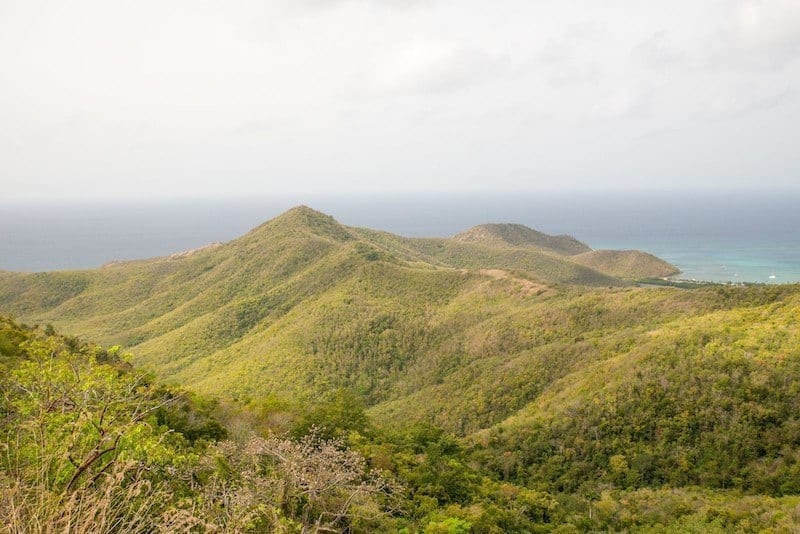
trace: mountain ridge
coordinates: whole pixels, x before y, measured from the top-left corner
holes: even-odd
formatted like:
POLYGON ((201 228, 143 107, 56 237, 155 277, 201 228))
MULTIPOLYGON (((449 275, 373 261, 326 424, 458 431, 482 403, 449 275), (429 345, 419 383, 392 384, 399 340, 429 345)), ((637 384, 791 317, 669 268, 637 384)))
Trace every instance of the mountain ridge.
POLYGON ((550 235, 533 229, 521 224, 513 223, 487 223, 475 226, 463 232, 456 234, 452 239, 456 241, 471 243, 479 243, 494 246, 532 247, 547 250, 562 255, 570 256, 593 250, 589 246, 570 235, 550 235))
MULTIPOLYGON (((445 321, 443 337, 451 336, 450 329, 479 328, 483 319, 475 315, 466 322, 451 313, 467 303, 481 308, 493 293, 510 307, 518 298, 532 303, 582 291, 584 287, 627 287, 630 283, 576 263, 557 254, 532 247, 494 247, 445 239, 407 238, 389 233, 341 225, 333 217, 300 205, 233 240, 189 253, 121 263, 94 270, 28 274, 7 273, 0 276, 0 307, 31 322, 52 323, 68 333, 86 335, 105 343, 118 343, 135 350, 141 363, 158 368, 167 379, 202 386, 221 394, 226 382, 203 376, 238 375, 241 394, 250 396, 260 382, 290 395, 299 385, 291 376, 309 375, 320 365, 342 386, 352 386, 352 379, 313 356, 323 340, 308 345, 302 332, 318 330, 330 321, 329 313, 317 308, 325 303, 334 310, 353 308, 341 321, 368 329, 370 310, 392 310, 395 335, 426 339, 422 332, 443 328, 426 325, 425 309, 435 303, 437 321, 445 321), (265 352, 273 355, 255 370, 248 354, 265 352), (360 305, 352 304, 355 295, 361 295, 360 305)), ((425 351, 439 349, 417 341, 394 346, 388 339, 375 340, 387 354, 367 358, 369 373, 386 374, 380 380, 359 386, 375 402, 392 396, 401 369, 421 365, 425 351), (377 370, 393 351, 402 351, 404 363, 388 374, 377 370)), ((346 344, 359 342, 356 338, 347 338, 346 344)))

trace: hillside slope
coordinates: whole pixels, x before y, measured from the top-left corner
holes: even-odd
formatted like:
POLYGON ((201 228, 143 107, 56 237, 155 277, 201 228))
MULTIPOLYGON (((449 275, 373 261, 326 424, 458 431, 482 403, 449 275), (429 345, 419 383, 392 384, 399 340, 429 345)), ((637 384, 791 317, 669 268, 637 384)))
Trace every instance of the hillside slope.
POLYGON ((680 270, 673 265, 651 254, 635 250, 595 250, 571 256, 571 260, 579 264, 593 269, 610 276, 633 279, 666 277, 679 274, 680 270))
POLYGON ((364 397, 376 417, 387 421, 428 420, 465 435, 498 423, 524 407, 557 380, 590 363, 612 357, 621 347, 640 342, 644 333, 663 324, 735 305, 710 290, 627 289, 620 280, 534 247, 502 247, 440 239, 411 239, 373 230, 345 227, 327 215, 299 206, 233 241, 189 254, 114 264, 93 271, 0 275, 0 307, 32 323, 52 323, 63 330, 132 349, 140 364, 154 367, 165 379, 207 392, 251 402, 269 396, 310 400, 337 386, 352 389, 364 397))
POLYGON ((25 319, 53 320, 88 328, 87 335, 103 337, 104 331, 118 333, 149 325, 162 330, 181 325, 203 313, 229 306, 248 297, 279 293, 300 299, 295 287, 305 288, 299 292, 313 293, 324 283, 334 283, 354 267, 377 261, 411 269, 433 270, 471 268, 503 268, 525 271, 524 276, 543 284, 622 285, 622 281, 539 251, 500 250, 442 240, 408 239, 386 233, 342 226, 330 217, 305 207, 297 207, 228 243, 199 249, 190 254, 175 254, 162 258, 112 263, 94 270, 26 274, 0 272, 0 307, 25 319))
POLYGON ((116 263, 91 271, 0 275, 0 308, 33 323, 52 323, 65 331, 133 349, 140 364, 152 367, 168 380, 212 393, 253 401, 268 395, 290 398, 313 398, 336 386, 355 389, 386 419, 397 416, 434 420, 458 432, 473 431, 498 422, 521 407, 551 381, 585 360, 599 357, 599 345, 575 344, 568 337, 592 335, 612 346, 625 329, 641 328, 642 316, 657 323, 675 319, 674 307, 699 313, 709 307, 700 294, 669 291, 590 290, 587 285, 624 287, 622 281, 537 248, 491 246, 441 239, 410 239, 383 232, 345 227, 327 215, 299 206, 228 243, 162 258, 116 263), (556 373, 536 374, 541 358, 564 358, 556 373), (469 373, 477 373, 473 391, 456 387, 469 373), (587 309, 599 306, 608 311, 597 311, 598 324, 587 322, 587 309), (442 401, 419 409, 418 398, 437 397, 442 401), (520 377, 530 377, 531 385, 519 384, 520 377), (490 399, 484 407, 477 406, 480 398, 490 399), (486 374, 496 364, 502 370, 486 374))
MULTIPOLYGON (((0 407, 0 443, 14 443, 13 453, 0 456, 0 516, 3 532, 84 530, 116 532, 120 530, 155 531, 217 530, 247 532, 285 530, 287 514, 293 531, 320 529, 320 518, 331 517, 324 530, 346 532, 510 532, 644 531, 665 532, 793 532, 800 518, 797 495, 768 496, 696 487, 677 488, 686 469, 677 469, 672 486, 646 487, 636 472, 642 460, 619 453, 609 457, 610 473, 595 473, 596 481, 571 494, 546 492, 535 468, 529 488, 497 479, 521 478, 513 467, 525 450, 518 449, 489 457, 501 470, 479 472, 477 461, 487 460, 487 450, 466 451, 445 432, 423 424, 379 428, 370 424, 351 397, 336 394, 332 403, 298 407, 301 415, 294 428, 295 441, 267 433, 267 439, 255 436, 241 411, 155 384, 120 357, 116 348, 108 349, 20 325, 0 316, 0 407), (296 476, 309 470, 320 476, 314 490, 325 496, 308 503, 308 478, 296 476), (339 424, 350 430, 347 438, 330 442, 318 431, 335 432, 339 424), (302 433, 311 420, 317 425, 310 435, 302 433), (86 463, 64 462, 64 458, 86 458, 86 463), (269 469, 253 471, 254 462, 269 469), (228 430, 214 416, 223 416, 228 430), (313 504, 316 514, 304 512, 313 504), (109 446, 97 457, 98 447, 109 446), (237 506, 219 506, 230 500, 237 506)), ((771 477, 782 471, 781 493, 796 492, 796 478, 782 466, 768 466, 771 477)), ((796 415, 772 399, 774 408, 790 422, 796 415)), ((581 457, 568 456, 560 464, 579 465, 581 457)), ((729 459, 729 451, 718 447, 715 459, 729 459)))
POLYGON ((557 382, 503 423, 473 436, 479 455, 493 471, 510 480, 548 484, 560 491, 573 491, 585 484, 615 484, 623 487, 702 486, 776 495, 800 493, 800 418, 796 408, 800 403, 800 392, 796 386, 800 371, 800 293, 796 286, 774 289, 748 288, 726 292, 737 299, 747 294, 748 301, 728 309, 681 319, 647 331, 619 347, 611 357, 585 364, 557 382))
POLYGON ((113 263, 90 271, 0 275, 0 309, 32 323, 51 323, 67 332, 134 349, 142 364, 154 366, 165 378, 207 391, 253 398, 267 386, 286 396, 314 396, 332 384, 358 388, 374 402, 413 390, 437 373, 436 365, 413 382, 404 375, 409 367, 424 365, 425 355, 437 350, 442 338, 457 334, 461 327, 431 325, 443 320, 457 302, 469 300, 477 307, 499 289, 532 300, 560 285, 624 286, 620 280, 539 250, 494 249, 479 245, 441 240, 410 239, 370 230, 345 227, 327 215, 299 206, 228 243, 161 258, 113 263), (348 344, 364 344, 362 337, 374 331, 378 347, 352 348, 348 344), (517 274, 503 274, 512 268, 517 274))
POLYGON ((524 225, 507 223, 501 224, 494 223, 476 226, 464 232, 455 235, 452 240, 465 243, 474 243, 497 247, 509 246, 538 248, 561 255, 574 255, 593 250, 589 246, 568 235, 549 235, 532 229, 524 225))

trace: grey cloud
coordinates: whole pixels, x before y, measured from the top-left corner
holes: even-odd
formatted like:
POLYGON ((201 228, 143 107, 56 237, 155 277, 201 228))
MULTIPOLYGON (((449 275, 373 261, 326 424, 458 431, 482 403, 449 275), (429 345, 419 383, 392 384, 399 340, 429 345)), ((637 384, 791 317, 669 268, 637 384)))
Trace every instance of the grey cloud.
POLYGON ((726 68, 757 69, 781 69, 800 58, 800 2, 793 0, 763 0, 759 2, 737 2, 720 23, 720 27, 709 39, 706 45, 707 53, 703 66, 707 68, 721 67, 726 68))
POLYGON ((611 121, 625 119, 640 118, 648 115, 652 109, 654 97, 653 89, 647 88, 626 87, 622 86, 605 95, 599 95, 593 104, 582 117, 586 122, 611 121))
POLYGON ((548 78, 550 84, 556 88, 560 88, 578 84, 579 85, 596 83, 602 76, 602 72, 598 65, 592 63, 578 64, 574 64, 564 63, 551 68, 548 78))
POLYGON ((671 127, 666 127, 662 128, 658 128, 646 131, 633 137, 638 141, 642 141, 646 142, 650 141, 659 140, 664 138, 678 133, 681 131, 679 128, 671 127))
POLYGON ((778 90, 766 92, 759 92, 751 90, 740 90, 719 96, 715 99, 709 101, 699 115, 699 120, 722 120, 740 117, 746 115, 773 110, 797 101, 797 93, 789 87, 778 90))
POLYGON ((385 93, 448 93, 489 82, 509 72, 509 61, 505 56, 494 56, 480 50, 435 43, 417 43, 389 57, 371 73, 371 83, 373 90, 385 93), (431 47, 426 52, 425 47, 431 47))
POLYGON ((633 60, 649 68, 657 69, 661 69, 681 63, 687 59, 685 53, 678 50, 672 45, 667 36, 666 32, 662 30, 655 33, 635 46, 631 52, 633 60))
POLYGON ((234 134, 246 136, 248 135, 269 134, 274 133, 279 130, 279 126, 273 120, 252 120, 241 123, 233 129, 234 134))
POLYGON ((603 70, 593 53, 594 44, 602 39, 602 34, 592 26, 584 24, 570 27, 556 38, 548 39, 535 58, 537 65, 543 72, 550 85, 558 89, 574 85, 595 84, 603 77, 603 70))

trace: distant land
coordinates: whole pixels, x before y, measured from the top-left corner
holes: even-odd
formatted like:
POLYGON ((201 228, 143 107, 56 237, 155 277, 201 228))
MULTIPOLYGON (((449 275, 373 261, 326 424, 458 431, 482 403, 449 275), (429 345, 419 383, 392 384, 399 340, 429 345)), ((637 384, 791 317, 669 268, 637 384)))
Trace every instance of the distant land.
POLYGON ((506 195, 492 194, 321 196, 132 203, 114 202, 102 204, 0 205, 0 270, 35 271, 98 267, 110 261, 160 256, 232 239, 256 225, 299 203, 311 204, 348 225, 376 228, 411 237, 447 237, 488 221, 510 221, 550 234, 568 234, 599 249, 642 250, 664 259, 682 270, 681 278, 718 281, 774 283, 800 282, 800 196, 797 192, 743 191, 712 191, 604 193, 580 192, 506 195))

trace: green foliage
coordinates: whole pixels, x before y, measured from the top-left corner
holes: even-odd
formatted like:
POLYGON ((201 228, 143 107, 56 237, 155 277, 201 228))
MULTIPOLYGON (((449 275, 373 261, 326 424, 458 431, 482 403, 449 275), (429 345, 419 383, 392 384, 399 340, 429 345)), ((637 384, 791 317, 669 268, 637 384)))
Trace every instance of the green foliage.
POLYGON ((606 491, 590 504, 591 518, 586 524, 596 530, 607 531, 632 531, 654 533, 690 533, 759 532, 790 532, 795 530, 800 518, 800 497, 773 498, 761 496, 748 496, 727 492, 717 492, 691 488, 687 489, 643 489, 631 492, 606 491))
POLYGON ((36 459, 42 457, 57 457, 67 460, 51 467, 47 481, 55 487, 75 488, 93 481, 115 461, 131 459, 149 463, 162 461, 168 443, 181 437, 163 434, 156 423, 156 412, 167 406, 174 395, 153 384, 147 375, 129 372, 116 347, 106 350, 86 344, 74 352, 63 338, 51 336, 40 338, 32 336, 19 344, 18 358, 12 362, 3 389, 3 410, 6 414, 4 442, 17 444, 12 455, 5 457, 10 463, 6 467, 23 470, 37 465, 36 459))
POLYGON ((524 247, 542 249, 560 255, 570 256, 590 251, 590 247, 570 236, 564 235, 554 236, 545 234, 519 224, 483 224, 456 235, 453 239, 460 242, 475 243, 499 247, 524 247))
POLYGON ((10 273, 0 273, 0 302, 13 303, 13 307, 6 306, 4 311, 13 311, 20 314, 38 312, 56 307, 78 295, 90 287, 91 279, 90 273, 82 272, 64 272, 62 273, 34 273, 21 276, 10 273))
POLYGON ((471 532, 472 524, 459 518, 450 517, 440 521, 433 521, 427 524, 423 532, 426 534, 468 534, 471 532))
POLYGON ((799 311, 794 299, 785 303, 712 315, 658 332, 614 361, 588 368, 558 395, 538 405, 534 415, 494 429, 476 453, 498 475, 526 483, 545 482, 556 491, 572 491, 602 481, 622 488, 695 485, 777 495, 797 493, 800 423, 795 407, 800 401, 796 378, 800 375, 800 342, 794 332, 799 311))
POLYGON ((655 278, 676 275, 680 272, 676 267, 655 256, 644 252, 633 250, 595 250, 582 253, 571 257, 572 261, 609 275, 629 279, 655 278))
POLYGON ((194 445, 199 439, 208 442, 219 441, 225 439, 228 433, 224 426, 217 421, 216 417, 218 401, 207 399, 194 395, 182 394, 176 395, 173 391, 166 389, 163 394, 165 402, 156 409, 154 413, 158 425, 168 428, 180 434, 194 445))
POLYGON ((293 434, 298 437, 313 433, 325 439, 344 438, 354 432, 365 435, 370 432, 364 404, 356 395, 346 389, 338 389, 329 401, 320 403, 310 408, 305 414, 301 415, 293 430, 293 434))
POLYGON ((16 362, 22 358, 25 352, 23 346, 23 342, 33 338, 33 332, 26 327, 17 325, 10 319, 6 317, 0 316, 0 362, 1 368, 8 368, 12 362, 16 362))
POLYGON ((166 492, 175 491, 169 473, 191 464, 196 457, 179 434, 170 433, 156 423, 155 411, 167 401, 146 375, 131 373, 115 347, 107 350, 91 345, 79 345, 74 340, 19 327, 4 318, 1 338, 16 345, 16 351, 4 350, 4 372, 1 377, 0 420, 0 487, 4 496, 0 516, 16 530, 61 530, 72 524, 78 529, 88 527, 89 522, 98 521, 97 532, 112 530, 116 524, 134 530, 154 527, 165 505, 160 499, 166 492), (137 515, 137 510, 148 510, 144 515, 137 515))
POLYGON ((19 326, 5 318, 0 318, 0 336, 4 346, 0 384, 0 519, 8 532, 41 532, 64 531, 93 532, 210 531, 257 532, 281 530, 295 533, 313 528, 364 532, 381 523, 391 486, 376 473, 367 472, 364 458, 338 441, 313 433, 294 440, 248 436, 240 443, 220 441, 227 432, 213 416, 217 403, 153 384, 149 377, 127 367, 116 346, 106 350, 88 344, 73 349, 62 337, 19 326))

